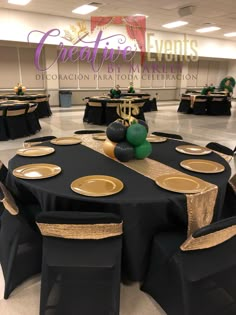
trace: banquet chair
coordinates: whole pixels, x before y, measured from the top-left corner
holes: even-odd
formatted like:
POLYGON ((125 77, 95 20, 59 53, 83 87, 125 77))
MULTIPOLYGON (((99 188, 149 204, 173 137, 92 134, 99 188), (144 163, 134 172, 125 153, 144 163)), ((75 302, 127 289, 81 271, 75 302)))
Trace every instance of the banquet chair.
POLYGON ((113 122, 119 118, 121 117, 117 114, 117 106, 119 106, 119 103, 109 102, 106 103, 105 114, 105 119, 106 125, 108 125, 113 122))
POLYGON ((203 115, 207 114, 208 100, 209 99, 205 96, 198 96, 198 94, 195 98, 193 105, 193 114, 199 115, 203 115))
POLYGON ((187 113, 190 113, 192 111, 191 106, 191 96, 189 95, 182 94, 179 106, 177 111, 180 112, 189 114, 187 113))
POLYGON ((27 140, 25 140, 23 144, 24 148, 30 147, 35 145, 42 144, 44 142, 46 142, 56 138, 55 136, 44 136, 42 137, 34 138, 27 140))
POLYGON ((102 101, 89 101, 88 105, 89 107, 89 109, 87 115, 87 122, 90 123, 100 125, 104 124, 105 112, 105 107, 102 101))
POLYGON ((149 268, 142 286, 142 290, 152 296, 160 305, 168 315, 236 315, 236 217, 232 217, 211 224, 196 231, 182 244, 185 233, 178 231, 161 232, 155 236, 153 242, 149 268))
POLYGON ((222 213, 222 217, 225 218, 236 215, 236 172, 229 180, 227 185, 226 192, 225 196, 223 209, 222 213))
POLYGON ((170 138, 176 139, 183 140, 182 136, 181 136, 177 134, 172 134, 168 133, 158 132, 154 131, 156 132, 152 132, 152 134, 159 136, 170 138))
POLYGON ((0 108, 0 141, 3 141, 8 140, 8 137, 6 125, 6 116, 7 106, 3 105, 1 105, 0 108))
MULTIPOLYGON (((7 167, 3 164, 1 160, 0 161, 0 182, 5 183, 5 181, 8 171, 7 167)), ((1 216, 4 210, 4 207, 2 203, 0 203, 0 229, 1 227, 1 216)))
POLYGON ((49 102, 50 95, 37 95, 37 98, 33 101, 38 104, 38 106, 35 112, 38 119, 39 118, 50 117, 52 114, 50 107, 49 102))
POLYGON ((26 102, 25 104, 21 104, 7 107, 6 116, 6 125, 8 137, 11 139, 14 139, 27 136, 30 135, 30 131, 29 131, 26 119, 26 114, 29 106, 26 102))
POLYGON ((90 129, 82 129, 84 130, 79 130, 74 132, 74 134, 93 134, 98 133, 102 133, 106 132, 104 130, 90 129))
POLYGON ((36 103, 30 103, 30 105, 26 115, 27 125, 28 123, 28 128, 31 134, 34 134, 41 129, 41 126, 35 112, 38 106, 38 104, 36 103))
POLYGON ((96 315, 119 315, 120 289, 120 279, 122 223, 120 218, 114 214, 89 212, 75 212, 54 211, 42 213, 37 217, 37 223, 43 237, 43 256, 41 286, 40 307, 40 315, 48 314, 65 315, 74 315, 77 309, 77 314, 96 315))
POLYGON ((27 221, 21 214, 21 208, 15 201, 11 193, 7 189, 0 181, 0 200, 4 206, 4 211, 1 216, 0 243, 0 260, 5 282, 4 299, 7 299, 11 293, 17 286, 30 277, 41 272, 42 252, 42 239, 40 234, 33 229, 31 227, 27 221))
POLYGON ((233 157, 234 153, 234 151, 229 148, 228 147, 216 142, 210 142, 205 146, 208 148, 215 151, 228 155, 233 157))
POLYGON ((231 103, 228 97, 226 96, 214 96, 209 102, 207 112, 208 115, 226 115, 230 116, 231 114, 231 103))

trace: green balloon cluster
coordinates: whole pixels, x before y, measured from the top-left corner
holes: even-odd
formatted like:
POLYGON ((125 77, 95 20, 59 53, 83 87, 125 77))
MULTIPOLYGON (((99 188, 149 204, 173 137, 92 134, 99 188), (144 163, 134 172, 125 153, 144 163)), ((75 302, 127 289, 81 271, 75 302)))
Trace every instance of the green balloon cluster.
POLYGON ((132 159, 143 159, 149 156, 152 151, 152 147, 150 143, 146 140, 148 128, 146 122, 142 121, 134 122, 129 126, 125 126, 122 121, 115 121, 108 126, 106 132, 107 137, 110 141, 109 144, 105 141, 104 148, 104 152, 111 157, 123 162, 127 162, 132 159), (112 142, 113 144, 111 147, 112 142))

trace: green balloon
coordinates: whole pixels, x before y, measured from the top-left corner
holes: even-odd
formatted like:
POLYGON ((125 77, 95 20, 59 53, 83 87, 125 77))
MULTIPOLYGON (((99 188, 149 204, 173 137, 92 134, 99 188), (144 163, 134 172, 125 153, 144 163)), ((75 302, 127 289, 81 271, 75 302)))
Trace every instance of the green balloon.
POLYGON ((143 159, 147 157, 151 154, 152 150, 152 146, 146 139, 141 145, 137 146, 134 148, 135 152, 135 158, 138 159, 143 159))
POLYGON ((127 130, 126 134, 126 138, 129 143, 134 146, 138 146, 142 144, 145 140, 147 136, 147 132, 146 128, 142 125, 138 123, 134 123, 136 124, 132 124, 127 130))

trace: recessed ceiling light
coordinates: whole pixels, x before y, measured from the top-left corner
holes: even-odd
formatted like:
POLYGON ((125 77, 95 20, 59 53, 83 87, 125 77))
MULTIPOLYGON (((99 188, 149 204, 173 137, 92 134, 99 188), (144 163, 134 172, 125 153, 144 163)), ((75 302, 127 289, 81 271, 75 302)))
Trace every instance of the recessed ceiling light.
POLYGON ((140 14, 134 14, 134 16, 143 16, 147 18, 150 17, 148 15, 140 14))
POLYGON ((72 11, 74 13, 84 15, 88 14, 98 9, 98 7, 96 6, 91 5, 87 4, 89 5, 83 5, 79 7, 78 7, 72 11))
POLYGON ((8 0, 9 5, 10 4, 21 5, 26 5, 30 2, 32 1, 30 0, 8 0))
POLYGON ((203 33, 215 31, 222 29, 219 27, 214 26, 210 26, 208 27, 207 27, 196 30, 196 32, 203 33))
POLYGON ((223 35, 226 37, 235 37, 236 36, 236 32, 230 32, 232 33, 227 33, 223 35))
POLYGON ((162 25, 162 27, 168 28, 171 29, 169 28, 174 28, 186 25, 187 23, 188 25, 188 22, 180 21, 174 21, 176 22, 172 22, 167 24, 162 25))

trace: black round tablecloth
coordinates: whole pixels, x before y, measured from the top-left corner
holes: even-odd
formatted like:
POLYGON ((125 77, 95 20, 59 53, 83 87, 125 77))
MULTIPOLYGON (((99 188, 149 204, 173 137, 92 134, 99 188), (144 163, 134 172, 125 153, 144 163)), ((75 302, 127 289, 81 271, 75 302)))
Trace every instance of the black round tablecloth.
MULTIPOLYGON (((129 280, 138 281, 142 280, 146 270, 152 238, 158 230, 175 227, 187 230, 187 219, 186 198, 184 194, 176 193, 165 190, 156 185, 154 181, 91 149, 82 145, 58 146, 47 142, 46 145, 54 147, 56 151, 49 156, 31 158, 16 156, 9 161, 9 173, 7 179, 7 184, 20 199, 37 200, 40 204, 43 211, 102 211, 120 214, 124 222, 123 262, 123 270, 129 280), (71 190, 70 185, 72 181, 79 177, 98 174, 113 176, 121 180, 124 184, 124 188, 120 193, 105 197, 88 197, 77 194, 71 190), (15 178, 11 172, 16 167, 33 163, 50 163, 58 165, 62 168, 62 172, 57 176, 40 180, 26 180, 15 178)), ((218 185, 219 189, 215 211, 216 218, 220 216, 227 182, 231 172, 228 163, 217 154, 212 153, 201 158, 217 161, 225 166, 225 172, 218 174, 203 174, 190 172, 182 168, 179 164, 182 160, 193 158, 200 158, 179 153, 175 150, 175 146, 186 143, 173 140, 169 140, 165 142, 153 144, 153 151, 150 157, 185 173, 195 176, 214 184, 218 185)))

